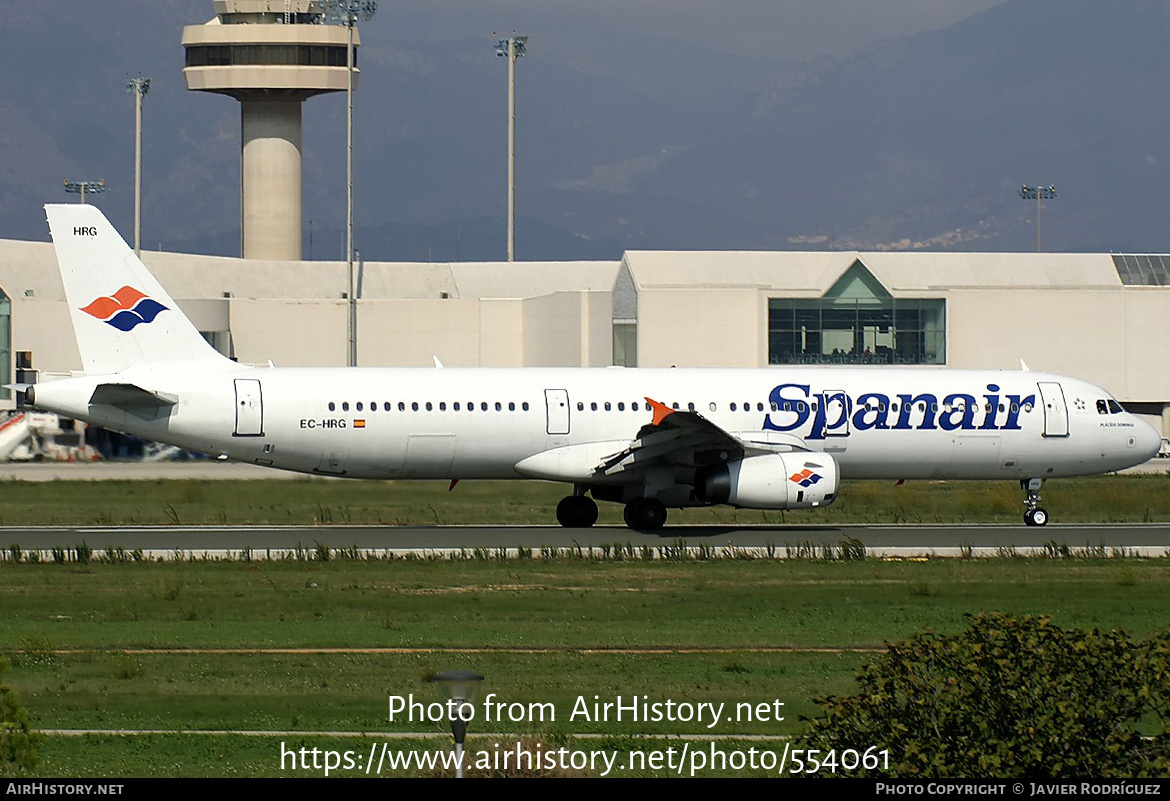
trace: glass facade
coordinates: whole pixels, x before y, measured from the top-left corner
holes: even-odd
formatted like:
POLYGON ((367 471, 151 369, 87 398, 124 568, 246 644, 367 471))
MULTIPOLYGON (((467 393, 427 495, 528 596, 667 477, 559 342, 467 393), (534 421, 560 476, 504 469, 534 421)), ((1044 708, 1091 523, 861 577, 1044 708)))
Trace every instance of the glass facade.
POLYGON ((637 328, 636 323, 625 323, 613 322, 613 341, 612 364, 617 366, 632 367, 637 367, 637 328))
POLYGON ((1112 257, 1118 274, 1124 285, 1153 286, 1170 286, 1170 255, 1148 254, 1114 254, 1112 257))
POLYGON ((856 262, 824 297, 816 299, 770 299, 768 317, 769 364, 945 364, 945 299, 894 299, 860 263, 856 262))
MULTIPOLYGON (((186 67, 256 65, 280 65, 345 67, 347 63, 347 47, 343 45, 250 44, 246 45, 210 45, 190 46, 186 48, 186 67)), ((355 48, 354 58, 356 63, 357 53, 355 48)))

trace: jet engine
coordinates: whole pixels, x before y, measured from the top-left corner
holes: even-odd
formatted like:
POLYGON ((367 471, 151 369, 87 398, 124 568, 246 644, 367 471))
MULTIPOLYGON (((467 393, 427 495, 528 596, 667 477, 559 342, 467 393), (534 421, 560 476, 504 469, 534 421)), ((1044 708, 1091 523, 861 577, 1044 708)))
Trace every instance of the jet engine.
POLYGON ((725 504, 745 508, 770 509, 809 508, 830 504, 836 496, 839 483, 839 471, 835 460, 830 454, 795 451, 786 453, 758 455, 732 462, 704 467, 697 471, 694 486, 695 499, 708 504, 725 504))

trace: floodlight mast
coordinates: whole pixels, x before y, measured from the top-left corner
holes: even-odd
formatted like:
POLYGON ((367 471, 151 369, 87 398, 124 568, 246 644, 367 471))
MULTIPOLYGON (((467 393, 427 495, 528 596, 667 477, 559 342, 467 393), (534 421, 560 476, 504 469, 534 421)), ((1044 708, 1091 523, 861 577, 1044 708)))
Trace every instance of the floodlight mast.
POLYGON ((142 103, 143 99, 150 89, 150 78, 144 78, 140 76, 130 80, 127 85, 127 90, 135 95, 135 201, 134 224, 134 246, 135 254, 140 256, 141 228, 141 193, 143 136, 142 129, 142 103))
POLYGON ((96 194, 102 192, 107 191, 104 178, 98 181, 71 181, 65 178, 64 183, 64 192, 78 194, 80 203, 85 204, 85 193, 96 194))
POLYGON ((1057 198, 1057 191, 1054 185, 1043 186, 1039 185, 1034 186, 1025 184, 1019 189, 1019 196, 1023 199, 1031 200, 1035 198, 1037 209, 1036 215, 1037 227, 1037 253, 1041 252, 1041 201, 1057 198))
POLYGON ((515 259, 515 68, 516 60, 525 55, 528 36, 519 36, 514 31, 510 37, 498 41, 496 45, 496 53, 498 57, 506 57, 508 61, 508 170, 507 182, 508 202, 507 260, 512 263, 515 259))
POLYGON ((347 198, 346 253, 348 288, 348 366, 357 366, 357 316, 356 295, 357 285, 354 266, 353 221, 353 125, 354 29, 359 18, 366 21, 372 19, 377 9, 377 3, 373 0, 329 0, 324 4, 329 21, 346 26, 348 32, 347 55, 347 198))

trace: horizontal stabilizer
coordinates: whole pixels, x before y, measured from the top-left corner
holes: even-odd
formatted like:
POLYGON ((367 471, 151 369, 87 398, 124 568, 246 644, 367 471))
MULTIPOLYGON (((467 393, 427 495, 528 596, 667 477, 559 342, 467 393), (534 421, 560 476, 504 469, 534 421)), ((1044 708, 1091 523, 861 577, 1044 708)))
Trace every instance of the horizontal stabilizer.
POLYGON ((134 384, 118 383, 104 383, 96 387, 89 401, 90 405, 107 405, 134 413, 145 411, 156 411, 164 407, 174 406, 178 401, 177 397, 144 389, 134 384))

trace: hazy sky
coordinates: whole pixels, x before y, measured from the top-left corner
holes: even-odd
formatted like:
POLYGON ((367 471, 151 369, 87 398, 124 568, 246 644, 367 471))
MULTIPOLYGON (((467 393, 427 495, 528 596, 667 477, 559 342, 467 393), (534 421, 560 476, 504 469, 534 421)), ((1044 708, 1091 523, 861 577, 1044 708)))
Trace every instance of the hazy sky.
POLYGON ((641 34, 703 44, 719 51, 802 60, 823 55, 841 55, 873 41, 945 27, 1005 0, 587 0, 394 0, 382 3, 377 17, 369 24, 380 29, 399 25, 402 35, 430 39, 447 39, 513 29, 529 34, 543 29, 562 29, 567 25, 584 32, 600 33, 618 26, 641 34))

